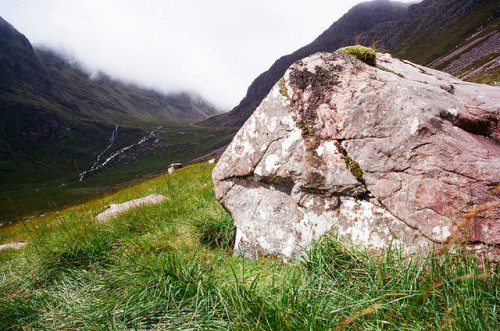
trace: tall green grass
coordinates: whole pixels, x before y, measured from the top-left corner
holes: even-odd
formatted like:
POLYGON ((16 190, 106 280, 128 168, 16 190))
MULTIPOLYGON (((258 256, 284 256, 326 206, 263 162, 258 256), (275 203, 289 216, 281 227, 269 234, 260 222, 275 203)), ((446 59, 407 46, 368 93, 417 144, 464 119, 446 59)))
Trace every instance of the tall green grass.
POLYGON ((198 164, 119 192, 113 195, 39 219, 30 220, 26 225, 29 232, 20 224, 3 234, 4 238, 30 241, 23 250, 0 251, 0 329, 184 329, 283 330, 372 329, 377 330, 494 330, 500 325, 499 302, 500 297, 498 272, 478 268, 473 258, 464 251, 449 257, 429 255, 404 257, 398 249, 389 249, 376 256, 345 245, 334 235, 325 236, 300 260, 287 265, 274 258, 249 260, 232 256, 231 251, 235 232, 231 219, 215 200, 211 178, 212 165, 198 164), (168 199, 158 205, 142 206, 103 224, 94 223, 93 218, 111 202, 122 202, 153 193, 164 194, 168 199))

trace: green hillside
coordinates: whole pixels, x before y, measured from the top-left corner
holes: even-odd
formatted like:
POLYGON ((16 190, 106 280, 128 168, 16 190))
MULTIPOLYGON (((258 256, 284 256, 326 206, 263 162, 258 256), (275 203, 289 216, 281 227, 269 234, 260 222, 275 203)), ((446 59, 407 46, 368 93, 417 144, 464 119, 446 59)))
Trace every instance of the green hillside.
POLYGON ((143 178, 166 171, 170 163, 189 161, 223 146, 229 142, 234 130, 202 127, 193 124, 220 112, 199 96, 187 93, 165 94, 124 83, 109 77, 102 73, 93 78, 76 63, 49 49, 42 48, 34 49, 26 38, 7 22, 0 18, 0 73, 2 77, 0 84, 0 223, 16 220, 24 216, 84 200, 131 180, 143 178))
POLYGON ((379 254, 366 252, 342 244, 333 234, 325 236, 303 259, 288 265, 274 258, 251 260, 233 257, 231 249, 235 233, 231 218, 215 200, 211 177, 212 165, 202 162, 102 198, 59 212, 0 229, 0 244, 18 240, 26 241, 27 245, 20 250, 9 249, 0 251, 0 330, 47 329, 76 329, 243 330, 495 330, 499 324, 499 270, 480 269, 466 251, 457 250, 455 254, 404 256, 394 247, 379 254), (93 218, 111 203, 119 203, 153 194, 162 194, 168 198, 158 205, 141 206, 105 223, 96 223, 93 218))

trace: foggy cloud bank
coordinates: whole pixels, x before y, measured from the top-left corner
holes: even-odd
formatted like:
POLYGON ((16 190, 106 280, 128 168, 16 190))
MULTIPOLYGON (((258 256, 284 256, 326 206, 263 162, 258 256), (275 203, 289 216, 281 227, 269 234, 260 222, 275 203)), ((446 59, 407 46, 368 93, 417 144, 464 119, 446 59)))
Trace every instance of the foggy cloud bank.
POLYGON ((35 44, 41 44, 62 52, 78 61, 92 74, 101 71, 113 77, 167 93, 184 90, 195 91, 219 107, 228 110, 235 106, 243 98, 250 83, 261 73, 269 68, 275 60, 309 43, 360 0, 339 1, 325 0, 312 0, 307 2, 294 0, 267 1, 263 0, 242 1, 224 0, 205 1, 201 0, 168 1, 150 0, 81 0, 77 1, 59 0, 0 0, 0 15, 9 22, 35 44))

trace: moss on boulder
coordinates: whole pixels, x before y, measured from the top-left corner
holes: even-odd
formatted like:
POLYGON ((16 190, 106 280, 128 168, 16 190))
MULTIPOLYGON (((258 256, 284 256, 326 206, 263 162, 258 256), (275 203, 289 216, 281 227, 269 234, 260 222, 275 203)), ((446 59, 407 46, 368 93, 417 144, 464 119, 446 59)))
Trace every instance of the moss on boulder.
POLYGON ((363 174, 363 173, 358 163, 350 158, 350 157, 346 155, 344 158, 345 163, 348 168, 354 177, 360 182, 364 183, 363 174))
POLYGON ((355 45, 357 46, 349 46, 341 48, 336 51, 339 51, 348 54, 369 65, 374 66, 376 65, 376 52, 372 48, 366 47, 359 45, 355 45))

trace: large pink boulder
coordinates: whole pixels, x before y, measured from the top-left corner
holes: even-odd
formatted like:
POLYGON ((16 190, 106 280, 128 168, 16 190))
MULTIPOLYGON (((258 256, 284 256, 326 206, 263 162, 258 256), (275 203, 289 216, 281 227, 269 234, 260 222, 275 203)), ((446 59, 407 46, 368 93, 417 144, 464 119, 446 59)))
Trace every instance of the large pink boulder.
POLYGON ((293 64, 237 134, 212 172, 217 198, 231 214, 237 227, 235 253, 246 256, 277 255, 287 260, 297 257, 322 235, 329 231, 339 234, 348 242, 378 249, 398 245, 409 253, 459 240, 488 254, 490 260, 498 259, 498 248, 500 244, 500 191, 492 192, 500 183, 500 88, 464 82, 444 73, 394 58, 387 54, 377 54, 377 68, 368 66, 344 53, 316 53, 293 64), (465 217, 466 213, 477 208, 486 209, 471 217, 465 217))

